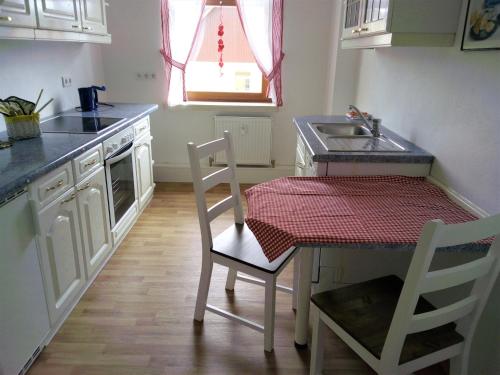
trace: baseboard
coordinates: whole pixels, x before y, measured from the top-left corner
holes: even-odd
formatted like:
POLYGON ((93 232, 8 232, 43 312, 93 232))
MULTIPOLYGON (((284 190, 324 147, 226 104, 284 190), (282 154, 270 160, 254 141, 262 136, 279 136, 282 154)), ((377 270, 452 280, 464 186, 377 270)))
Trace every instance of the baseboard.
POLYGON ((466 210, 472 213, 481 218, 486 217, 491 215, 486 211, 477 205, 466 198, 456 191, 449 187, 443 184, 443 183, 431 176, 427 176, 427 179, 432 183, 436 185, 445 191, 449 198, 466 210))
MULTIPOLYGON (((259 183, 271 180, 276 178, 294 175, 294 166, 277 166, 272 168, 268 167, 237 167, 237 177, 240 183, 259 183)), ((189 165, 161 163, 155 163, 154 168, 154 177, 156 182, 192 182, 191 172, 189 165)), ((202 168, 202 173, 206 175, 219 169, 218 167, 211 167, 207 166, 202 168)))

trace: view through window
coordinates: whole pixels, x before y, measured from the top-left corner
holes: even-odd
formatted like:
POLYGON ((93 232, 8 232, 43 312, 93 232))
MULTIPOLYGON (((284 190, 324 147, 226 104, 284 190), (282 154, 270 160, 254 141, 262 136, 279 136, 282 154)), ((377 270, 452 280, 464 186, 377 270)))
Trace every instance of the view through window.
POLYGON ((204 32, 200 33, 201 40, 193 59, 188 62, 186 69, 186 88, 189 100, 226 101, 266 101, 267 83, 253 56, 238 15, 238 11, 235 5, 226 5, 222 7, 223 16, 224 34, 222 38, 224 42, 223 57, 224 65, 221 71, 219 64, 219 54, 217 49, 219 36, 218 35, 221 7, 219 6, 207 5, 206 11, 207 13, 202 24, 204 32))

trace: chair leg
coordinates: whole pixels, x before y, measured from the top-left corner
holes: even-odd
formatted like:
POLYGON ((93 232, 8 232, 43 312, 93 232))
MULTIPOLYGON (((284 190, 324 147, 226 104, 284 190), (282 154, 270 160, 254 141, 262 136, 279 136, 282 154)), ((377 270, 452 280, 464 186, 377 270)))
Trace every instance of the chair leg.
POLYGON ((195 308, 194 319, 199 322, 203 321, 206 307, 211 278, 213 266, 213 260, 207 261, 202 261, 202 267, 198 289, 196 304, 195 308))
POLYGON ((297 295, 298 289, 298 285, 300 273, 300 261, 298 256, 295 256, 293 260, 293 284, 292 290, 293 288, 292 297, 292 310, 296 310, 297 306, 298 294, 297 295))
POLYGON ((233 291, 234 289, 237 275, 237 271, 234 270, 230 268, 229 267, 228 271, 225 289, 229 291, 233 291))
POLYGON ((267 352, 272 352, 274 345, 274 331, 275 315, 276 293, 276 280, 273 276, 272 278, 266 280, 265 291, 265 310, 264 333, 264 350, 267 352))
POLYGON ((312 346, 311 350, 310 371, 310 375, 320 375, 322 371, 323 366, 324 348, 324 333, 327 328, 325 324, 320 318, 320 313, 316 308, 314 312, 313 323, 313 327, 312 346))

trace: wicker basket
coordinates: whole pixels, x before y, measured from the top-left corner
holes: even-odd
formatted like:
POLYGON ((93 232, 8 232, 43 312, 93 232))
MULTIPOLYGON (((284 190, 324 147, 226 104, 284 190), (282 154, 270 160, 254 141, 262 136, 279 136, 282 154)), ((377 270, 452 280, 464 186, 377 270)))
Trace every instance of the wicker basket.
POLYGON ((8 137, 12 139, 17 140, 39 137, 41 133, 39 123, 40 125, 40 118, 39 113, 34 113, 30 115, 15 116, 9 117, 4 117, 6 125, 8 137))

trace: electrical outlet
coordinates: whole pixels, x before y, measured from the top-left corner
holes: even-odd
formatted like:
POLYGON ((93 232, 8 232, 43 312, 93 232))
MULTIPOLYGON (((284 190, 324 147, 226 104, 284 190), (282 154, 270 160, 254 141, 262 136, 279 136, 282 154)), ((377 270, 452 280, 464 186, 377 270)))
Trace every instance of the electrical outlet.
POLYGON ((62 88, 71 87, 72 83, 72 81, 71 77, 67 76, 63 76, 61 77, 62 83, 62 88))

